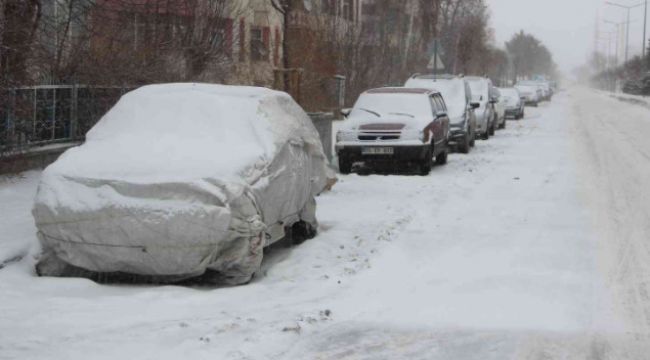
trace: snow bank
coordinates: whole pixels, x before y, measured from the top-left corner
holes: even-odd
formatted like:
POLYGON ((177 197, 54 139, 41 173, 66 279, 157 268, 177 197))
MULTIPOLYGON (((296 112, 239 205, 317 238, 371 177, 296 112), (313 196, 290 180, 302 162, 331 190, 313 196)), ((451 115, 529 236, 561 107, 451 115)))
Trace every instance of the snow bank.
POLYGON ((329 174, 319 137, 309 118, 287 94, 260 88, 196 84, 168 84, 143 87, 124 96, 88 134, 86 144, 68 151, 56 162, 44 171, 33 212, 46 255, 39 267, 40 273, 56 275, 69 265, 96 272, 120 272, 178 278, 200 275, 208 269, 224 274, 236 283, 247 281, 259 266, 266 241, 265 228, 279 224, 290 225, 304 217, 315 225, 315 218, 302 210, 313 206, 313 197, 325 187, 329 174))

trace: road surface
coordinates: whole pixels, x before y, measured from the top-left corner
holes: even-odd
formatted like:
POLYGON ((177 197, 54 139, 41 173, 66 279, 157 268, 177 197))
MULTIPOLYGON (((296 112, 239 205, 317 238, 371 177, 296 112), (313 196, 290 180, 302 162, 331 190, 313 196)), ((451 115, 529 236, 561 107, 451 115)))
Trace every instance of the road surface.
POLYGON ((0 359, 312 359, 599 359, 647 359, 650 352, 650 144, 650 111, 642 106, 622 102, 606 94, 574 87, 537 109, 528 108, 525 120, 508 122, 508 127, 486 142, 481 140, 470 155, 451 155, 448 166, 436 167, 430 176, 343 176, 333 191, 319 198, 320 236, 291 250, 275 249, 266 256, 262 273, 248 286, 215 289, 198 287, 107 286, 80 279, 37 278, 33 273, 34 254, 38 252, 29 210, 39 172, 1 180, 0 260, 28 255, 0 269, 0 359))

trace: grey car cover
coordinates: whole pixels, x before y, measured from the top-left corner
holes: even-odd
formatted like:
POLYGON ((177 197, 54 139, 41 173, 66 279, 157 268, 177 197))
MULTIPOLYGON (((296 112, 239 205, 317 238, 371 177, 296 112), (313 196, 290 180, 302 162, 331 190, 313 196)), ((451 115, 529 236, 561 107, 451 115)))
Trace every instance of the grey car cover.
POLYGON ((261 88, 198 84, 163 84, 143 87, 127 94, 90 130, 83 145, 69 150, 43 172, 36 198, 33 213, 43 251, 37 269, 40 275, 62 276, 70 268, 97 273, 120 273, 149 276, 163 280, 180 280, 199 276, 211 269, 226 283, 238 284, 247 282, 260 267, 264 247, 283 237, 283 228, 302 220, 316 228, 315 198, 334 176, 327 163, 318 134, 306 113, 285 93, 261 88))

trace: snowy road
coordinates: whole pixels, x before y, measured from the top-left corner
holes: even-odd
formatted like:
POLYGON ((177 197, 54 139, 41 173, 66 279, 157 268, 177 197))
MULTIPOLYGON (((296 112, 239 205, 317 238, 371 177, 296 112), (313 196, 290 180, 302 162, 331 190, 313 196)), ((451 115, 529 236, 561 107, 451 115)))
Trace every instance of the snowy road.
MULTIPOLYGON (((480 142, 470 155, 452 155, 448 166, 435 168, 430 176, 345 176, 332 192, 319 198, 320 236, 292 250, 275 250, 265 259, 264 273, 248 286, 214 289, 207 288, 106 286, 79 279, 36 278, 32 272, 32 257, 0 269, 0 359, 402 359, 647 359, 650 348, 650 185, 650 114, 645 107, 625 103, 594 91, 576 88, 557 96, 553 103, 529 110, 525 121, 511 122, 489 142, 480 142)), ((31 172, 23 178, 0 181, 0 261, 26 252, 35 241, 28 207, 39 173, 31 172)))

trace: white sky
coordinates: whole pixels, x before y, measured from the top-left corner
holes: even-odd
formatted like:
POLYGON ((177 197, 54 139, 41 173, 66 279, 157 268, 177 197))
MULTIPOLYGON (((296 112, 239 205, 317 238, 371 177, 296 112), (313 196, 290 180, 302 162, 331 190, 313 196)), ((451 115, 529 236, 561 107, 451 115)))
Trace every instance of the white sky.
MULTIPOLYGON (((608 36, 603 33, 615 31, 616 26, 605 24, 602 19, 620 22, 625 21, 626 10, 605 5, 605 0, 486 0, 491 9, 492 22, 498 46, 504 47, 504 43, 517 31, 523 30, 536 36, 549 47, 561 69, 568 72, 585 62, 589 54, 594 51, 596 27, 597 22, 603 37, 608 36)), ((643 6, 632 10, 631 15, 632 23, 630 27, 630 55, 640 54, 641 50, 643 27, 643 6)), ((619 3, 631 5, 640 3, 645 0, 610 0, 619 3)), ((621 31, 620 52, 620 60, 623 61, 624 31, 621 31)), ((607 51, 607 40, 601 40, 599 45, 602 52, 607 51)), ((611 40, 611 54, 615 53, 615 40, 611 40)))

